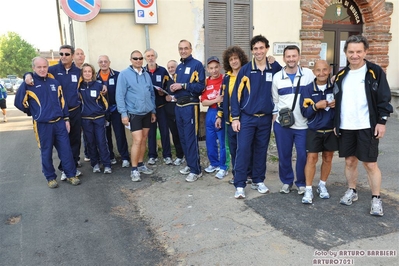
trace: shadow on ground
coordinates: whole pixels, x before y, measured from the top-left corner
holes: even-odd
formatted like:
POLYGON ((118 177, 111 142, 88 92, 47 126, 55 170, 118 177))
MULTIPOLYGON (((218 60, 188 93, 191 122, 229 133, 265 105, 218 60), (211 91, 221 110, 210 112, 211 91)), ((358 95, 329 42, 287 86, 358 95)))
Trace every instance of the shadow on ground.
POLYGON ((345 193, 346 187, 336 182, 328 187, 331 197, 330 199, 320 199, 314 190, 314 197, 313 204, 301 204, 302 195, 298 195, 296 189, 289 194, 271 193, 271 194, 245 201, 246 204, 252 208, 276 229, 282 232, 287 236, 302 242, 317 249, 329 250, 330 248, 361 239, 380 236, 399 231, 399 202, 396 200, 385 195, 380 195, 383 199, 384 217, 370 216, 370 211, 371 193, 369 189, 358 187, 359 200, 348 206, 339 204, 340 197, 345 193))

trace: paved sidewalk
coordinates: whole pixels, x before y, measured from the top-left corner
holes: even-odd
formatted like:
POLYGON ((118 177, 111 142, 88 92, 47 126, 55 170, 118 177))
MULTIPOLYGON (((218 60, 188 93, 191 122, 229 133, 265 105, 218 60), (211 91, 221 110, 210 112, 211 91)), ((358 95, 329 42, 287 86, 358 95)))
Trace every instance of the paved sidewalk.
MULTIPOLYGON (((382 196, 384 201, 385 215, 381 217, 369 216, 371 194, 367 182, 367 177, 363 168, 359 172, 359 200, 351 206, 343 206, 338 203, 346 188, 346 181, 343 175, 344 164, 342 158, 334 157, 332 172, 328 181, 328 187, 331 192, 331 198, 327 200, 316 198, 313 205, 301 205, 301 196, 294 191, 286 196, 278 193, 281 184, 278 177, 278 163, 268 163, 267 179, 265 183, 272 191, 264 196, 247 186, 246 190, 247 200, 234 200, 234 187, 228 184, 231 174, 221 181, 210 174, 204 174, 203 178, 193 183, 184 182, 184 176, 178 173, 178 167, 174 167, 173 174, 161 167, 156 171, 152 181, 159 181, 144 189, 135 190, 134 195, 140 212, 149 222, 156 234, 159 241, 163 244, 171 258, 171 265, 326 265, 328 261, 332 265, 398 265, 399 210, 398 181, 398 144, 399 120, 390 119, 387 126, 387 134, 381 142, 379 162, 383 175, 382 196), (378 252, 378 257, 374 251, 388 251, 392 253, 378 252), (329 261, 336 254, 335 260, 329 261)), ((318 183, 318 172, 314 184, 318 183)), ((359 169, 364 167, 359 163, 359 169)))

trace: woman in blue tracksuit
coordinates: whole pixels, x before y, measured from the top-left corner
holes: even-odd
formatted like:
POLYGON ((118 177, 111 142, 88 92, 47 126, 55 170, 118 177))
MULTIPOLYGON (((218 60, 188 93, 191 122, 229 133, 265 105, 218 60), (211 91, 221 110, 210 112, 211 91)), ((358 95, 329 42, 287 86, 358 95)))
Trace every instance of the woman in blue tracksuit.
POLYGON ((79 87, 79 92, 82 103, 82 124, 83 132, 87 141, 87 146, 93 172, 101 172, 99 163, 101 158, 101 162, 104 166, 104 173, 112 174, 110 158, 110 154, 107 143, 105 128, 106 122, 105 117, 105 113, 108 108, 108 104, 105 98, 101 93, 103 86, 102 84, 96 81, 96 76, 94 67, 92 65, 85 63, 82 67, 81 74, 83 81, 81 80, 79 87))

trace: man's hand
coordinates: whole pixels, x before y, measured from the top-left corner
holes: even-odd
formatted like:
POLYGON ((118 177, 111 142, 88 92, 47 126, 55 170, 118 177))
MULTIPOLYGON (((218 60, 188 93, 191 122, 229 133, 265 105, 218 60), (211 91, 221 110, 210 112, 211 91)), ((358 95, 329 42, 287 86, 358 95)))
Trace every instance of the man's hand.
POLYGON ((68 133, 70 132, 70 123, 67 119, 67 121, 65 121, 66 128, 68 133))
POLYGON ((318 101, 315 105, 316 109, 325 109, 328 105, 328 101, 326 100, 322 100, 318 101))
POLYGON ((129 118, 127 117, 122 117, 121 120, 122 124, 126 126, 129 126, 129 118))
POLYGON ((24 80, 26 84, 32 86, 34 85, 34 81, 32 75, 30 74, 26 74, 25 76, 25 80, 24 80))
POLYGON ((335 108, 335 99, 333 100, 332 101, 328 103, 328 107, 333 108, 335 108))
POLYGON ((275 62, 275 58, 273 56, 269 56, 267 57, 270 64, 273 64, 275 62))
POLYGON ((219 129, 221 128, 221 123, 222 119, 219 117, 217 117, 215 123, 215 127, 219 129))
POLYGON ((386 130, 386 126, 382 124, 377 124, 375 128, 374 135, 376 139, 384 138, 383 137, 384 135, 386 130))
POLYGON ((233 120, 232 124, 232 128, 234 132, 239 132, 240 130, 240 121, 238 120, 233 120))
POLYGON ((107 86, 105 85, 103 85, 101 93, 104 95, 107 93, 107 86))
POLYGON ((178 91, 176 90, 181 90, 182 88, 182 84, 180 83, 174 83, 170 86, 170 90, 173 92, 178 91))
POLYGON ((155 123, 156 121, 156 114, 152 113, 151 116, 151 123, 155 123))

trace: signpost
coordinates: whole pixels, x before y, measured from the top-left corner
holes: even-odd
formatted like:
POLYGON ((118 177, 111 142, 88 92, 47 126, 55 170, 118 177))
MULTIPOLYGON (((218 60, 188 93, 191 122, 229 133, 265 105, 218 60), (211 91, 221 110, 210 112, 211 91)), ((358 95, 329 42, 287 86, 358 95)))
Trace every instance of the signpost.
POLYGON ((97 16, 101 8, 101 0, 61 0, 60 3, 63 10, 67 16, 74 20, 82 22, 90 21, 91 20, 97 16))
POLYGON ((157 24, 158 22, 157 8, 157 4, 156 0, 134 0, 135 20, 136 24, 157 24))

